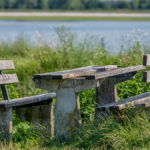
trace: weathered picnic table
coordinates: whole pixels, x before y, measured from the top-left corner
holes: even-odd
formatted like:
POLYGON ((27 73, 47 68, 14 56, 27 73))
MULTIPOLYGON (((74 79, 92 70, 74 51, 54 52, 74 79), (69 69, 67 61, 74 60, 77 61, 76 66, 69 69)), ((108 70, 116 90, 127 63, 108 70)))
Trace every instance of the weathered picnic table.
MULTIPOLYGON (((37 88, 46 89, 44 90, 52 91, 50 92, 55 91, 56 92, 56 96, 55 119, 55 135, 59 137, 67 137, 69 131, 73 130, 76 127, 81 123, 80 110, 80 105, 78 93, 82 91, 84 91, 88 89, 96 88, 96 108, 97 108, 97 105, 103 105, 118 101, 117 96, 116 84, 133 78, 137 72, 137 71, 145 69, 145 66, 141 65, 137 66, 132 66, 124 68, 119 69, 118 70, 116 65, 109 65, 107 66, 90 66, 71 70, 55 72, 51 73, 35 74, 34 76, 34 80, 37 88)), ((96 109, 96 111, 97 114, 98 109, 96 109)))

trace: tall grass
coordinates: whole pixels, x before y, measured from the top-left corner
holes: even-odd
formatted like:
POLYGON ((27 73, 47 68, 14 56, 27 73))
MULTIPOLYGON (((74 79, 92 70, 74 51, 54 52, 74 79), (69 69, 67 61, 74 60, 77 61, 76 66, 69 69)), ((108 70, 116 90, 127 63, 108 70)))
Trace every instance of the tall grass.
MULTIPOLYGON (((0 42, 0 59, 5 60, 14 60, 15 66, 15 70, 10 72, 16 72, 19 78, 20 83, 13 85, 8 85, 9 94, 11 98, 40 94, 47 92, 36 88, 32 80, 33 74, 56 71, 75 68, 92 65, 108 65, 113 64, 119 67, 123 67, 142 64, 142 55, 145 53, 149 53, 150 51, 146 49, 141 49, 141 44, 137 42, 135 45, 124 51, 122 51, 116 54, 111 54, 106 50, 102 39, 99 39, 91 37, 79 42, 75 36, 69 29, 67 31, 64 27, 56 29, 57 37, 57 43, 55 47, 40 41, 38 45, 33 45, 24 38, 20 37, 14 42, 0 42)), ((33 149, 54 149, 145 149, 149 148, 150 131, 149 114, 142 110, 136 113, 132 112, 130 114, 126 113, 120 115, 124 118, 123 122, 110 118, 101 123, 96 128, 93 124, 94 109, 95 89, 93 89, 80 93, 81 113, 85 120, 82 127, 76 130, 72 137, 67 142, 61 142, 56 139, 48 137, 46 133, 38 131, 31 126, 28 122, 23 122, 14 117, 14 149, 22 149, 20 148, 28 149, 33 147, 33 149)), ((142 72, 139 72, 136 76, 136 78, 122 83, 118 85, 118 94, 121 99, 140 94, 145 92, 150 91, 150 84, 142 82, 142 72)), ((6 149, 3 144, 1 148, 6 149)))
MULTIPOLYGON (((14 127, 15 129, 15 134, 14 132, 15 139, 14 146, 14 150, 19 149, 45 149, 43 150, 52 149, 63 149, 67 150, 74 149, 89 149, 112 150, 116 150, 120 149, 131 150, 150 150, 150 115, 149 110, 139 109, 129 109, 124 111, 118 114, 118 117, 111 116, 110 118, 104 120, 96 126, 90 121, 85 121, 80 128, 77 128, 67 141, 60 141, 54 138, 50 138, 48 134, 41 129, 35 129, 27 123, 21 121, 18 125, 14 127), (18 130, 17 133, 16 129, 18 130)), ((7 149, 7 146, 2 145, 0 149, 7 149)))

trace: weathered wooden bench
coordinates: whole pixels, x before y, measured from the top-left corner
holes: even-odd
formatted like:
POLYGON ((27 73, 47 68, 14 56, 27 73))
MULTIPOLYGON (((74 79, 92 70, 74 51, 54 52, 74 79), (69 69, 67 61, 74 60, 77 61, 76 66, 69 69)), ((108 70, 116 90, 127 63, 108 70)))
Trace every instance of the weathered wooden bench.
POLYGON ((99 112, 99 108, 97 106, 99 105, 103 105, 118 101, 117 95, 116 84, 133 78, 137 72, 137 71, 145 69, 146 67, 142 65, 126 67, 126 68, 117 69, 117 65, 111 65, 107 66, 92 66, 75 69, 50 73, 38 74, 34 75, 34 80, 37 88, 46 89, 44 90, 52 91, 56 92, 56 96, 55 119, 55 135, 59 137, 67 138, 68 133, 71 131, 79 125, 80 125, 81 121, 80 110, 80 105, 78 93, 84 91, 88 89, 96 88, 96 106, 95 112, 96 110, 96 117, 99 112))
POLYGON ((141 105, 145 105, 147 108, 150 104, 150 92, 146 92, 146 93, 138 95, 139 96, 134 96, 129 98, 123 99, 125 100, 120 100, 120 101, 104 105, 103 105, 96 108, 100 111, 116 111, 123 110, 123 109, 137 106, 141 105))
MULTIPOLYGON (((124 109, 132 107, 133 109, 133 107, 137 107, 141 106, 146 108, 149 107, 150 107, 150 92, 146 92, 146 93, 138 95, 138 96, 131 97, 126 99, 120 100, 119 102, 115 102, 100 106, 97 107, 97 109, 101 115, 102 113, 104 116, 106 112, 106 114, 113 112, 119 111, 124 109)), ((143 60, 143 65, 146 66, 150 66, 150 55, 148 54, 149 55, 144 55, 143 60)), ((145 71, 143 74, 143 81, 146 82, 150 82, 150 71, 145 71)))
POLYGON ((2 92, 3 98, 4 96, 4 101, 0 101, 0 140, 6 139, 7 141, 11 142, 12 140, 12 118, 14 108, 16 111, 16 115, 21 119, 26 120, 30 122, 34 125, 40 124, 46 126, 47 128, 48 126, 52 133, 53 131, 53 97, 57 97, 55 93, 50 93, 34 96, 27 97, 15 99, 10 99, 8 93, 6 86, 6 84, 17 83, 18 81, 17 75, 15 74, 3 74, 2 72, 3 70, 7 70, 14 69, 14 66, 13 61, 6 60, 1 60, 0 63, 0 84, 2 92))

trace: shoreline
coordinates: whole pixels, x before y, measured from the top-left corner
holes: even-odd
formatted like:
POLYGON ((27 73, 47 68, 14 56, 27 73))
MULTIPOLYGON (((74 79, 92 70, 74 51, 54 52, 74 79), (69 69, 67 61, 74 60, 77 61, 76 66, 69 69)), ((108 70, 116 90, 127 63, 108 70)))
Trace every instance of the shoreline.
POLYGON ((16 16, 38 16, 41 17, 39 16, 47 17, 45 16, 54 17, 146 17, 150 18, 150 13, 122 13, 110 12, 112 13, 106 12, 0 12, 0 16, 13 16, 11 17, 16 16))
POLYGON ((53 20, 64 20, 68 21, 81 20, 109 20, 128 21, 126 20, 133 21, 150 21, 150 13, 121 13, 111 12, 113 13, 105 12, 0 12, 0 20, 20 20, 24 21, 31 20, 35 21, 38 20, 44 21, 53 20))

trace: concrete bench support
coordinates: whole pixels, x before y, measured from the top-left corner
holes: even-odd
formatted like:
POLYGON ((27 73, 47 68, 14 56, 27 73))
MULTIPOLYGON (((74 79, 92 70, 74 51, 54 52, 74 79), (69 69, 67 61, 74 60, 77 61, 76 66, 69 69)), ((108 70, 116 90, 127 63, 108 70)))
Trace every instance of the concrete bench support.
POLYGON ((7 142, 12 142, 12 108, 3 108, 1 109, 0 110, 0 140, 6 139, 7 142))
POLYGON ((105 79, 100 86, 96 88, 96 102, 98 105, 102 105, 114 102, 118 100, 117 91, 116 85, 114 83, 113 85, 112 79, 105 79))
POLYGON ((95 113, 95 122, 97 121, 97 117, 98 119, 100 115, 103 117, 108 114, 103 112, 102 113, 98 110, 97 109, 98 106, 100 106, 111 103, 118 101, 117 88, 113 78, 108 78, 103 81, 102 82, 99 87, 96 88, 96 98, 95 113))
MULTIPOLYGON (((96 120, 97 116, 102 115, 103 117, 105 116, 105 112, 103 111, 104 112, 98 111, 100 110, 96 108, 99 106, 105 105, 116 102, 118 101, 117 88, 117 84, 127 80, 129 80, 133 78, 135 76, 136 72, 134 72, 129 74, 125 74, 115 77, 110 77, 100 81, 101 82, 100 86, 96 88, 96 100, 95 115, 96 119, 95 117, 96 120)), ((106 112, 106 116, 108 115, 106 112)))

